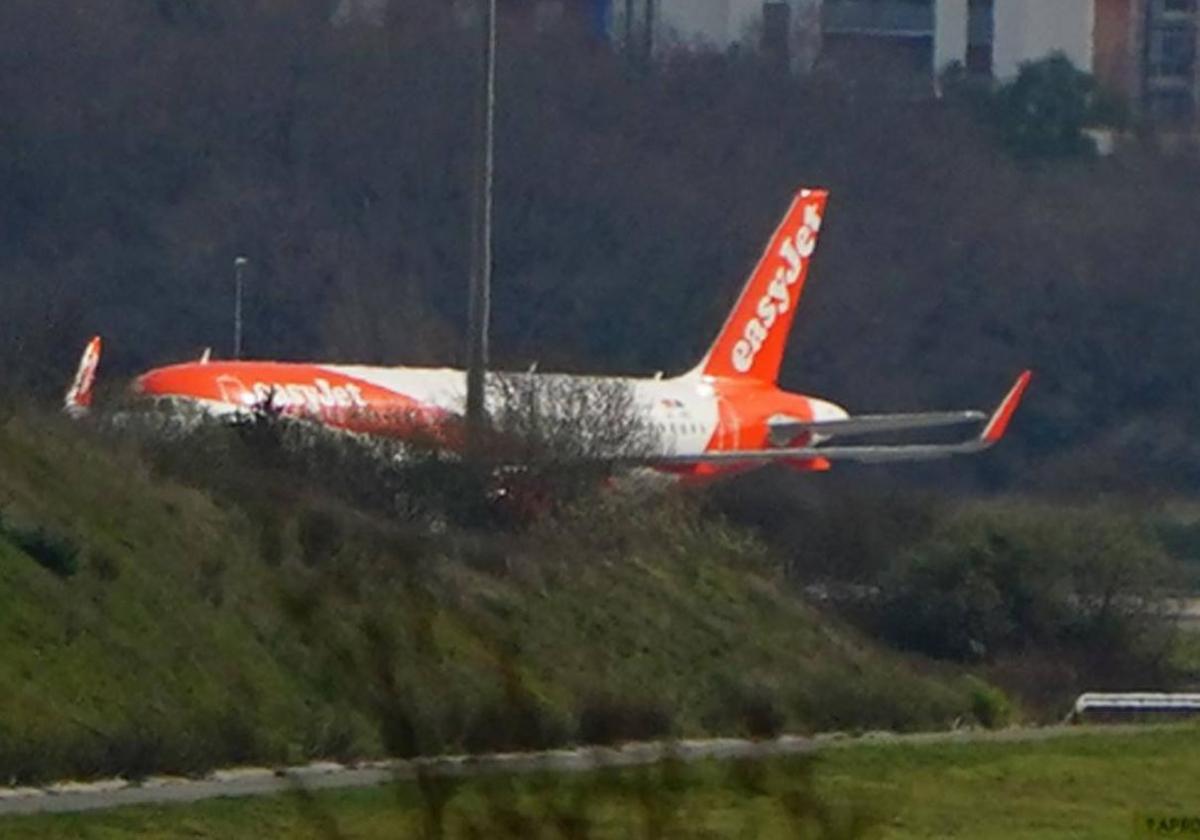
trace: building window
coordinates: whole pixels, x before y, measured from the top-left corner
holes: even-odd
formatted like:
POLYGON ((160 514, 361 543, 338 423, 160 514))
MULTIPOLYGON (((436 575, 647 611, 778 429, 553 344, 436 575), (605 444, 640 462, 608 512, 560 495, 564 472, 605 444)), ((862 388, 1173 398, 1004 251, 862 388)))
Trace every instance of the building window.
POLYGON ((1150 77, 1191 77, 1194 68, 1196 48, 1196 32, 1194 27, 1190 25, 1164 26, 1151 29, 1147 39, 1147 70, 1150 77))
POLYGON ((904 37, 932 35, 935 27, 935 13, 933 0, 827 0, 822 5, 823 28, 826 32, 851 33, 904 37))
POLYGON ((1161 12, 1165 14, 1179 14, 1194 13, 1196 10, 1196 0, 1161 0, 1161 12))

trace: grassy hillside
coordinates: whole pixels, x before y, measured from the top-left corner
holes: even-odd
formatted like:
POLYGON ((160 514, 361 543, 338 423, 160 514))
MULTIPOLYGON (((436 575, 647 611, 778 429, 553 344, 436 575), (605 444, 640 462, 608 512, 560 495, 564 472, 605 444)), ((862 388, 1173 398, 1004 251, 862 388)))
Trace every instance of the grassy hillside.
POLYGON ((20 781, 66 775, 192 771, 219 763, 528 746, 658 735, 870 727, 938 726, 968 714, 978 685, 879 650, 840 623, 816 613, 777 581, 759 544, 670 496, 651 502, 614 493, 524 530, 485 535, 422 520, 403 522, 348 505, 315 483, 243 462, 249 450, 231 432, 189 451, 217 487, 257 480, 256 493, 203 492, 166 479, 137 448, 51 418, 15 415, 0 425, 0 686, 0 780, 20 781))

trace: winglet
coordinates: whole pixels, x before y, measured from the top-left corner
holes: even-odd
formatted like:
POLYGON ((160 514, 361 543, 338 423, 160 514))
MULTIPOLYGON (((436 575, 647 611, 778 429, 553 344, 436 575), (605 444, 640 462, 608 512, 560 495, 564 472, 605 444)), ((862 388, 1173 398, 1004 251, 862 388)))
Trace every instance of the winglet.
POLYGON ((1032 371, 1026 370, 1021 374, 995 411, 981 434, 980 441, 986 446, 994 445, 1003 437, 1012 418, 1032 377, 1032 371))
POLYGON ((85 415, 91 407, 96 373, 101 356, 102 342, 100 337, 96 336, 86 345, 73 381, 64 398, 64 411, 74 417, 85 415))

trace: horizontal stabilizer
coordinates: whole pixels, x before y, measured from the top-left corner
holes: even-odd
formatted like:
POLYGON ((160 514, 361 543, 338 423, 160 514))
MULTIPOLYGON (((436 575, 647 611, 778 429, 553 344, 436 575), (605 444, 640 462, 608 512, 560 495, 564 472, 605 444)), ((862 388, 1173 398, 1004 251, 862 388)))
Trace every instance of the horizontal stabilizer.
MULTIPOLYGON (((749 450, 720 451, 688 456, 673 456, 656 460, 660 463, 715 464, 758 464, 782 461, 821 459, 829 461, 851 461, 863 463, 876 463, 935 460, 958 455, 978 453, 991 447, 1002 438, 1030 381, 1032 373, 1026 370, 1019 377, 996 409, 979 435, 963 442, 946 444, 868 445, 785 447, 749 450)), ((959 412, 960 416, 975 412, 959 412)), ((836 424, 847 421, 829 421, 836 424)))

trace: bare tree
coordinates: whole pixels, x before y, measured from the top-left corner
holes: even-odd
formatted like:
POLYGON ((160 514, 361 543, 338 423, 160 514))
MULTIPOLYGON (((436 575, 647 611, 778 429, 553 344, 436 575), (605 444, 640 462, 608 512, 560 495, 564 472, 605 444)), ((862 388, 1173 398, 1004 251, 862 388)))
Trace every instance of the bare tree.
POLYGON ((494 468, 493 500, 509 504, 517 516, 525 519, 561 508, 599 489, 606 480, 655 454, 661 447, 661 438, 639 409, 633 385, 624 380, 529 374, 496 373, 488 381, 488 399, 493 420, 493 439, 489 449, 494 468))
POLYGON ((657 451, 660 442, 656 431, 639 411, 635 392, 631 382, 615 379, 541 375, 531 372, 494 374, 489 380, 489 399, 499 434, 513 443, 516 454, 529 463, 561 463, 602 462, 623 463, 648 457, 657 451))

